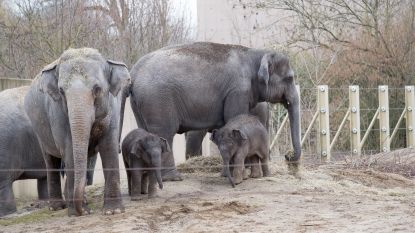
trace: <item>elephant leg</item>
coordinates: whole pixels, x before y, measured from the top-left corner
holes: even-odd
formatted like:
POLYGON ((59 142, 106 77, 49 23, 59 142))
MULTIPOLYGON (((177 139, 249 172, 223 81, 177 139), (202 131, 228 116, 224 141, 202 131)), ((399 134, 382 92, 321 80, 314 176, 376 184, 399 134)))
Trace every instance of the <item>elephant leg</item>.
POLYGON ((154 171, 152 171, 148 173, 148 194, 149 198, 155 197, 157 193, 157 185, 156 172, 154 171))
POLYGON ((243 181, 243 177, 244 161, 245 160, 244 157, 245 157, 241 152, 237 152, 237 153, 234 157, 234 162, 233 175, 234 183, 237 184, 241 183, 243 181))
POLYGON ((263 176, 266 177, 271 175, 269 167, 269 161, 270 157, 269 156, 269 152, 268 148, 265 148, 263 152, 261 152, 261 164, 263 176))
POLYGON ((152 171, 146 171, 148 172, 144 172, 143 177, 141 183, 141 194, 148 194, 149 190, 148 191, 149 187, 148 188, 149 180, 149 173, 152 171))
MULTIPOLYGON (((143 171, 141 170, 132 170, 131 173, 131 199, 132 201, 136 201, 140 199, 140 195, 142 191, 143 175, 143 171)), ((138 167, 133 167, 136 168, 138 167)))
POLYGON ((250 161, 251 169, 251 173, 250 177, 253 178, 260 178, 262 175, 260 161, 258 156, 256 155, 252 156, 251 155, 250 161))
POLYGON ((0 208, 0 217, 13 213, 17 210, 12 187, 12 181, 3 181, 5 182, 0 182, 0 199, 1 203, 0 208))
POLYGON ((207 130, 201 130, 197 131, 190 131, 185 134, 186 144, 186 160, 193 157, 200 156, 202 155, 202 143, 205 136, 207 132, 207 130))
MULTIPOLYGON (((47 184, 49 195, 49 200, 50 206, 49 208, 54 211, 66 208, 66 204, 62 197, 61 183, 60 172, 57 170, 61 168, 61 159, 48 154, 47 153, 44 157, 47 170, 47 184)), ((68 196, 65 197, 68 199, 68 196)))
POLYGON ((105 185, 104 194, 104 214, 108 215, 113 214, 124 212, 124 207, 122 201, 120 187, 119 159, 118 152, 118 137, 116 132, 111 135, 109 135, 102 140, 99 146, 99 151, 101 156, 102 162, 102 166, 104 170, 105 185))
POLYGON ((48 198, 48 191, 47 178, 43 178, 41 179, 37 179, 37 183, 38 199, 41 200, 47 200, 48 198))
POLYGON ((131 171, 127 170, 129 169, 129 167, 125 162, 125 166, 127 178, 128 192, 129 196, 131 196, 131 188, 132 190, 131 181, 132 183, 131 171))

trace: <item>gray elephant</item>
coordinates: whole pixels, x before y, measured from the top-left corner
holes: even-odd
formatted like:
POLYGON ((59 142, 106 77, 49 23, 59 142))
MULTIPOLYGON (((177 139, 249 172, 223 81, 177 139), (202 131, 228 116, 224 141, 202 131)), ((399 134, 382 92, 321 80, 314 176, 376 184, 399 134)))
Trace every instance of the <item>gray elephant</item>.
MULTIPOLYGON (((173 138, 176 133, 183 133, 193 130, 212 130, 221 127, 232 118, 241 114, 246 114, 260 102, 281 103, 288 109, 294 153, 292 157, 285 157, 290 161, 298 161, 301 155, 300 137, 299 98, 295 87, 293 71, 286 56, 272 51, 255 49, 234 45, 227 45, 203 42, 188 44, 164 48, 146 55, 139 60, 131 70, 132 84, 130 89, 131 95, 131 104, 138 126, 150 132, 165 138, 172 144, 173 138)), ((176 170, 173 156, 171 152, 163 167, 169 167, 163 171, 163 181, 170 180, 181 180, 181 176, 176 170)))
POLYGON ((0 202, 2 202, 0 206, 0 217, 16 211, 16 205, 13 192, 12 185, 15 180, 32 179, 37 179, 38 198, 41 200, 47 200, 48 194, 46 176, 46 168, 43 159, 41 149, 30 122, 24 110, 23 99, 29 87, 21 87, 0 92, 0 183, 0 202))
MULTIPOLYGON (((185 133, 186 147, 186 159, 192 158, 193 157, 202 155, 202 143, 205 136, 207 132, 207 130, 200 130, 196 131, 190 131, 185 133)), ((269 107, 268 103, 264 102, 259 102, 255 107, 250 110, 250 114, 257 116, 266 129, 270 128, 269 127, 269 107)))
POLYGON ((150 198, 156 194, 156 189, 155 185, 158 183, 161 190, 163 187, 161 172, 161 163, 163 156, 166 152, 170 152, 169 146, 167 140, 150 133, 142 129, 135 129, 128 134, 124 139, 122 145, 122 153, 127 175, 128 183, 128 190, 132 200, 138 200, 141 193, 142 194, 148 194, 150 198))
POLYGON ((122 63, 106 60, 97 50, 88 48, 70 49, 64 52, 58 60, 45 67, 33 82, 29 91, 25 98, 25 109, 44 152, 44 159, 49 170, 47 174, 50 203, 50 208, 54 210, 59 209, 65 206, 60 187, 60 179, 59 174, 56 170, 60 165, 60 160, 64 160, 67 177, 65 197, 68 205, 68 215, 80 215, 89 213, 84 197, 84 193, 87 165, 87 158, 96 155, 99 151, 104 169, 105 184, 104 195, 104 214, 110 214, 121 213, 124 209, 121 198, 120 187, 118 149, 119 151, 119 135, 121 100, 120 90, 129 83, 130 77, 126 66, 122 63))
POLYGON ((243 172, 245 165, 244 163, 247 158, 256 157, 262 162, 256 161, 256 163, 251 165, 253 172, 251 173, 251 177, 255 178, 259 177, 258 172, 262 167, 263 176, 267 176, 270 174, 268 166, 269 154, 269 142, 268 133, 266 129, 258 119, 257 117, 251 115, 243 114, 229 120, 223 127, 218 130, 212 130, 211 139, 219 148, 223 161, 226 173, 226 175, 234 188, 236 183, 237 184, 241 183, 243 179, 243 172), (233 161, 233 178, 231 177, 230 166, 231 161, 233 161))
MULTIPOLYGON (((12 183, 17 180, 30 179, 37 179, 37 186, 38 198, 41 200, 47 200, 48 196, 46 166, 42 154, 41 148, 32 127, 29 119, 24 109, 24 98, 30 87, 20 87, 18 88, 10 89, 0 92, 0 122, 0 145, 4 145, 0 149, 0 200, 5 200, 4 205, 0 205, 0 216, 2 216, 15 212, 16 208, 12 187, 12 183)), ((91 185, 93 178, 93 171, 95 164, 96 157, 91 157, 88 162, 87 185, 91 185)))

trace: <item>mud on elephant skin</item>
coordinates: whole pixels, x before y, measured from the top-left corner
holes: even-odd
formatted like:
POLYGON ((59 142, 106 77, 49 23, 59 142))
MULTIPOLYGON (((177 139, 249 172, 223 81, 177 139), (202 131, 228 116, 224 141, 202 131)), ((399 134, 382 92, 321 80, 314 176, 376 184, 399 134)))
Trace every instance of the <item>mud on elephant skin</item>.
POLYGON ((88 214, 89 210, 84 199, 84 190, 86 181, 87 159, 99 152, 103 163, 105 181, 104 198, 104 214, 121 213, 124 209, 121 198, 118 158, 121 99, 120 91, 131 82, 127 67, 122 63, 105 59, 97 50, 88 48, 81 49, 70 49, 64 52, 59 59, 44 68, 40 74, 35 78, 25 99, 25 109, 32 124, 35 132, 44 151, 44 157, 46 167, 51 170, 47 173, 48 179, 49 196, 51 200, 51 209, 58 209, 67 204, 63 201, 61 189, 55 188, 61 185, 59 174, 55 169, 60 168, 60 160, 64 160, 67 177, 67 191, 66 196, 69 215, 77 215, 88 214))
MULTIPOLYGON (((153 52, 141 58, 134 66, 131 71, 132 83, 130 89, 131 98, 130 103, 139 127, 167 139, 170 145, 172 145, 174 134, 196 130, 213 130, 221 127, 232 118, 241 114, 248 114, 251 109, 261 102, 282 103, 288 110, 291 128, 292 142, 294 149, 294 156, 286 159, 293 161, 298 161, 301 155, 299 120, 299 100, 294 81, 294 73, 291 68, 287 57, 274 51, 254 49, 235 45, 228 45, 204 42, 198 42, 176 46, 167 47, 153 52)), ((163 170, 163 180, 180 179, 180 175, 176 169, 173 154, 169 152, 169 157, 162 166, 170 168, 163 170)))
POLYGON ((160 189, 163 188, 161 173, 162 161, 165 157, 167 153, 171 151, 167 140, 156 135, 149 133, 142 129, 135 129, 128 134, 124 139, 122 145, 122 153, 127 175, 128 185, 128 190, 132 200, 138 200, 141 193, 142 194, 148 194, 150 198, 156 194, 156 184, 158 183, 160 189))
POLYGON ((251 167, 251 178, 257 178, 261 176, 261 169, 264 176, 269 176, 270 172, 268 167, 269 155, 269 142, 267 130, 265 128, 258 119, 257 117, 251 115, 243 114, 231 119, 226 125, 219 129, 212 131, 211 139, 218 147, 220 151, 228 179, 234 188, 236 183, 237 184, 241 183, 243 179, 243 171, 245 167, 245 160, 248 159, 252 162, 251 167), (233 161, 233 175, 231 175, 230 168, 230 162, 233 161))

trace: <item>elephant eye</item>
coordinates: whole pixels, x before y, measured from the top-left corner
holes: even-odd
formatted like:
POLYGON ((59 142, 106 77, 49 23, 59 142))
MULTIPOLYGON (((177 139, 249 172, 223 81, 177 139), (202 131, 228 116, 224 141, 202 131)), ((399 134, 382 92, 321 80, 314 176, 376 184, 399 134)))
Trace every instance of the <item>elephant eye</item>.
POLYGON ((102 91, 102 88, 97 85, 94 85, 93 90, 93 95, 96 97, 100 95, 102 91))
POLYGON ((62 96, 65 96, 65 92, 64 92, 63 88, 59 88, 59 91, 62 96))

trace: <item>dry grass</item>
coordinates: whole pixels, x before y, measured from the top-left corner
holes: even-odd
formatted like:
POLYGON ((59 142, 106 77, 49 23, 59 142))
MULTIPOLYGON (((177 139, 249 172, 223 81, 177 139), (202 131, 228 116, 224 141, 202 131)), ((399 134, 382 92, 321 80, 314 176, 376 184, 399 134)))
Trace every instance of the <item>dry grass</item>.
POLYGON ((221 172, 222 168, 222 160, 223 159, 218 156, 197 156, 199 157, 195 157, 191 158, 184 163, 181 164, 177 166, 179 171, 185 173, 214 173, 221 172))

